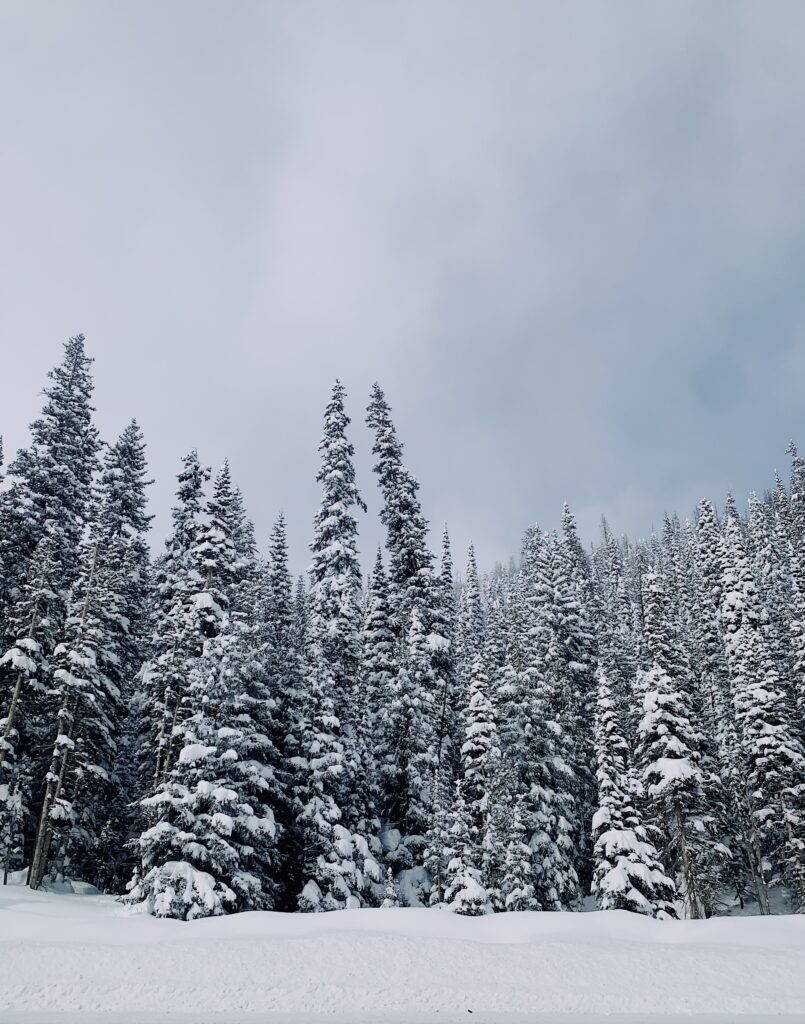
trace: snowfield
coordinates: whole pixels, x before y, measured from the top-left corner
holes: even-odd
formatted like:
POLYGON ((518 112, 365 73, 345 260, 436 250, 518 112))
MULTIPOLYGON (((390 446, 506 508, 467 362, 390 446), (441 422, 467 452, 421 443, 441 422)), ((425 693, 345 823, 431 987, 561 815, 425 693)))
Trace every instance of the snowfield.
POLYGON ((316 915, 252 913, 186 923, 134 914, 106 896, 40 893, 15 885, 0 888, 0 1021, 115 1021, 142 1024, 166 1021, 314 1021, 324 1019, 354 1022, 486 1021, 555 1020, 557 1014, 577 1014, 576 1021, 617 1020, 623 1013, 669 1021, 693 1014, 714 1014, 710 1021, 759 1021, 779 1015, 805 1022, 805 917, 722 918, 701 922, 660 923, 623 912, 571 914, 524 913, 466 919, 433 909, 355 910, 316 915))

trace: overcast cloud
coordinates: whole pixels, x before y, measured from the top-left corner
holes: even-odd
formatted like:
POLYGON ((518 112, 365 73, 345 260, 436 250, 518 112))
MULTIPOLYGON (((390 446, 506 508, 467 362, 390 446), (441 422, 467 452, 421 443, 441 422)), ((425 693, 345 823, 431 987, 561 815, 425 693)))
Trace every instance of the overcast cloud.
POLYGON ((25 442, 44 378, 68 335, 83 331, 96 362, 98 422, 108 440, 135 414, 149 443, 157 537, 164 535, 180 456, 193 445, 212 466, 228 454, 263 542, 278 510, 288 514, 294 569, 307 565, 322 412, 336 374, 347 386, 360 478, 371 512, 361 525, 364 552, 381 537, 364 411, 371 382, 381 380, 434 527, 447 520, 457 549, 474 539, 484 566, 515 553, 528 523, 554 526, 567 498, 589 540, 604 512, 616 530, 646 535, 668 509, 689 512, 697 498, 764 488, 791 435, 805 444, 805 59, 805 6, 800 2, 595 3, 437 2, 428 3, 42 2, 4 0, 0 7, 0 332, 3 380, 0 424, 8 454, 25 442))

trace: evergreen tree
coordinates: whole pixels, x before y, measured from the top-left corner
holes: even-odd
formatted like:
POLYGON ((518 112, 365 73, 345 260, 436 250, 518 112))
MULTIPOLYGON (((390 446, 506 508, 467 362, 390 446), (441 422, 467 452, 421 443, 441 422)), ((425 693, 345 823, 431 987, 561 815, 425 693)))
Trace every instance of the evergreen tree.
POLYGON ((758 597, 747 554, 744 534, 734 504, 729 503, 725 521, 723 562, 724 572, 721 611, 739 740, 740 773, 744 781, 743 797, 747 810, 753 873, 761 912, 769 913, 767 864, 780 871, 788 883, 798 905, 805 905, 805 872, 803 856, 803 838, 805 831, 802 809, 805 762, 802 749, 792 730, 784 692, 764 639, 758 607, 758 597))
POLYGON ((434 594, 430 603, 431 612, 430 657, 437 703, 437 719, 436 732, 437 762, 440 772, 443 768, 457 770, 458 765, 457 748, 458 720, 455 652, 456 614, 454 590, 453 568, 448 531, 446 525, 443 532, 440 574, 432 579, 434 594))
POLYGON ((202 538, 203 488, 210 471, 201 466, 194 449, 184 458, 182 471, 178 475, 177 503, 173 510, 173 529, 166 543, 166 551, 155 572, 157 601, 151 659, 142 668, 142 681, 152 713, 152 736, 148 751, 152 761, 152 789, 166 780, 177 751, 178 731, 191 671, 202 652, 204 637, 199 613, 203 612, 209 626, 212 621, 211 610, 200 597, 205 591, 205 580, 199 571, 198 548, 202 538))
POLYGON ((464 916, 480 916, 491 911, 486 890, 482 884, 480 868, 477 863, 478 844, 473 838, 470 817, 459 788, 457 792, 455 803, 449 818, 446 876, 445 881, 444 904, 447 909, 464 916))
POLYGON ((344 408, 344 389, 337 380, 325 413, 324 432, 319 448, 322 463, 317 479, 322 486, 322 499, 314 522, 313 559, 311 575, 307 701, 302 753, 307 773, 298 821, 304 836, 304 885, 298 901, 301 910, 325 910, 360 905, 371 881, 380 882, 379 870, 365 836, 349 830, 358 823, 345 820, 342 806, 349 798, 358 768, 356 763, 355 708, 361 656, 361 579, 357 553, 357 524, 351 508, 365 508, 355 484, 354 449, 345 435, 349 420, 344 408))
POLYGON ((675 918, 676 914, 673 903, 676 892, 674 883, 667 875, 635 805, 629 780, 629 749, 619 727, 616 707, 606 675, 599 669, 596 711, 596 750, 599 805, 593 820, 595 866, 592 887, 600 909, 624 909, 658 918, 675 918))
POLYGON ((562 617, 559 596, 560 567, 558 545, 534 530, 527 540, 523 569, 526 610, 528 624, 524 655, 524 689, 529 706, 525 727, 528 738, 525 798, 535 874, 534 880, 536 897, 543 909, 559 909, 572 905, 577 898, 578 884, 572 836, 580 824, 574 791, 576 784, 572 763, 572 746, 563 721, 568 693, 568 667, 562 647, 562 617))
POLYGON ((122 609, 121 583, 122 549, 120 540, 108 542, 96 532, 84 547, 81 570, 73 595, 64 629, 64 638, 54 650, 55 671, 52 678, 59 705, 35 846, 29 876, 29 886, 37 889, 50 868, 63 872, 72 844, 78 865, 87 857, 97 864, 101 812, 115 789, 114 764, 117 748, 117 728, 121 713, 121 692, 113 676, 119 657, 119 639, 129 628, 122 609))
POLYGON ((274 814, 279 801, 276 774, 276 753, 271 740, 271 702, 261 684, 261 672, 237 627, 224 621, 218 634, 205 642, 203 655, 194 669, 187 700, 192 712, 184 721, 182 747, 166 781, 142 803, 156 815, 156 823, 141 835, 142 875, 128 897, 156 916, 190 919, 240 910, 270 909, 274 904, 273 868, 278 832, 274 814))
POLYGON ((394 878, 392 870, 389 866, 386 876, 386 885, 382 902, 381 907, 388 909, 400 907, 400 897, 399 888, 394 878))
POLYGON ((369 578, 363 632, 362 670, 363 686, 367 695, 371 733, 379 739, 380 723, 393 693, 396 673, 394 633, 391 626, 388 587, 380 549, 378 549, 375 564, 369 578))
POLYGON ((119 553, 121 561, 117 596, 119 616, 110 621, 108 675, 120 695, 120 714, 115 724, 117 739, 114 778, 114 796, 105 808, 99 791, 95 806, 98 820, 93 830, 99 852, 97 878, 101 888, 119 892, 131 876, 134 865, 133 838, 139 830, 139 802, 147 780, 142 771, 142 743, 149 730, 148 710, 140 687, 139 672, 147 653, 152 586, 147 535, 153 517, 147 514, 147 468, 143 435, 136 421, 132 420, 104 456, 104 466, 99 483, 99 521, 96 528, 102 544, 112 546, 119 553))
POLYGON ((791 590, 791 610, 790 623, 792 695, 798 720, 797 725, 801 742, 805 742, 805 462, 792 441, 788 449, 792 457, 790 502, 786 503, 780 496, 780 486, 777 492, 777 518, 785 520, 782 524, 787 545, 791 590))
POLYGON ((381 713, 378 747, 378 764, 382 794, 383 819, 400 829, 407 840, 394 851, 395 866, 407 868, 420 859, 424 847, 433 797, 433 787, 437 766, 435 687, 433 679, 427 635, 418 608, 412 610, 405 660, 396 674, 386 706, 381 713))
POLYGON ((462 599, 459 617, 460 645, 460 671, 466 680, 469 676, 476 655, 484 649, 484 618, 481 589, 474 547, 471 543, 468 552, 468 559, 466 573, 462 590, 462 599))
POLYGON ((254 644, 261 652, 267 686, 275 706, 273 736, 279 759, 278 776, 283 794, 276 816, 282 828, 283 840, 279 852, 278 876, 282 879, 278 900, 280 909, 295 909, 297 895, 303 883, 300 837, 294 823, 302 808, 299 796, 304 786, 303 745, 305 690, 303 651, 297 631, 296 612, 289 569, 285 519, 281 513, 271 531, 268 562, 256 583, 254 644))
POLYGON ((0 498, 0 560, 4 566, 7 587, 3 603, 13 602, 25 582, 30 561, 45 532, 50 532, 54 566, 59 565, 59 575, 51 584, 59 599, 52 603, 51 613, 59 620, 64 618, 68 590, 79 572, 79 543, 90 512, 92 478, 98 466, 97 454, 100 448, 97 431, 93 424, 91 358, 86 355, 83 335, 76 335, 65 344, 63 362, 48 373, 50 384, 44 391, 46 401, 40 417, 31 425, 31 444, 19 452, 7 469, 12 483, 0 498))
POLYGON ((0 745, 0 766, 14 759, 19 737, 20 708, 29 703, 30 718, 46 699, 49 670, 47 652, 53 649, 53 619, 50 614, 51 604, 59 602, 59 596, 54 587, 58 566, 50 531, 46 531, 39 543, 30 564, 28 576, 9 622, 8 632, 12 640, 0 660, 0 666, 8 691, 7 711, 2 721, 2 741, 0 745))
POLYGON ((495 770, 500 755, 494 711, 489 695, 489 685, 482 654, 479 650, 474 656, 470 670, 468 698, 464 718, 464 741, 461 748, 462 768, 462 795, 470 825, 470 834, 479 845, 486 828, 490 795, 495 770))
POLYGON ((400 651, 404 649, 413 608, 418 607, 426 628, 430 628, 429 601, 432 595, 431 576, 433 557, 426 545, 428 524, 422 513, 418 495, 419 483, 403 464, 403 446, 398 437, 390 416, 391 410, 379 385, 374 383, 367 413, 367 424, 374 433, 373 453, 376 459, 375 468, 384 502, 380 517, 386 528, 393 623, 400 651))
POLYGON ((506 911, 513 912, 539 909, 532 880, 533 872, 531 860, 533 852, 526 841, 526 831, 523 819, 522 806, 522 797, 515 804, 512 816, 508 840, 505 847, 504 872, 501 889, 503 907, 506 911))
POLYGON ((447 867, 451 845, 449 830, 451 825, 452 797, 454 786, 448 783, 441 772, 437 771, 434 786, 434 799, 429 828, 426 835, 426 844, 424 862, 430 880, 429 901, 430 906, 443 906, 447 883, 447 867))
POLYGON ((680 640, 676 616, 667 599, 666 588, 662 577, 650 570, 643 579, 645 616, 644 637, 647 654, 652 659, 649 671, 643 675, 639 688, 643 695, 643 716, 639 728, 638 762, 647 788, 648 807, 654 824, 666 838, 668 863, 679 868, 682 878, 680 892, 692 917, 708 916, 712 912, 713 892, 716 883, 712 850, 715 845, 713 817, 706 808, 704 791, 705 777, 702 767, 702 736, 694 727, 690 666, 680 640))

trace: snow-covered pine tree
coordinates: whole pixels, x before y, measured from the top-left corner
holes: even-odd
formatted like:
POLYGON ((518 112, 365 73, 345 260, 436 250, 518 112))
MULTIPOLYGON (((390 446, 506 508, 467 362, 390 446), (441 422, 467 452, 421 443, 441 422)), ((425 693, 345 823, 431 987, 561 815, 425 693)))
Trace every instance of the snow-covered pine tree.
POLYGON ((805 861, 803 843, 805 824, 802 813, 805 760, 802 748, 792 728, 790 711, 772 659, 766 647, 761 626, 756 585, 751 572, 744 533, 734 502, 727 502, 723 540, 724 578, 720 605, 739 741, 740 769, 744 787, 743 798, 747 811, 752 869, 761 912, 768 913, 768 865, 786 880, 797 906, 805 906, 805 861))
POLYGON ((299 798, 303 808, 297 820, 303 832, 304 884, 298 901, 301 910, 328 910, 361 905, 373 882, 380 882, 380 872, 365 835, 351 832, 345 805, 350 799, 357 770, 355 726, 363 724, 354 717, 361 658, 361 578, 357 552, 357 525, 352 508, 365 508, 356 486, 353 460, 354 450, 345 433, 350 421, 344 407, 345 388, 336 380, 325 414, 323 436, 319 446, 321 464, 317 479, 322 486, 322 498, 314 521, 308 635, 307 699, 302 754, 306 767, 306 780, 299 798))
POLYGON ((0 743, 0 766, 14 759, 19 733, 20 709, 28 702, 42 701, 46 695, 49 665, 45 651, 52 651, 55 642, 53 638, 53 620, 49 613, 51 603, 60 599, 53 586, 58 570, 54 545, 51 541, 51 531, 47 530, 39 542, 30 563, 26 581, 23 585, 7 627, 11 641, 0 660, 0 667, 8 693, 2 724, 2 739, 0 743))
POLYGON ((134 752, 120 749, 120 738, 133 735, 125 727, 124 708, 133 704, 133 676, 141 659, 149 557, 144 537, 151 519, 145 514, 147 481, 142 435, 133 421, 106 454, 95 503, 96 514, 83 550, 79 576, 73 588, 65 630, 54 653, 54 686, 60 702, 56 731, 29 881, 35 887, 49 870, 65 871, 96 882, 123 881, 120 849, 130 836, 131 824, 126 825, 125 801, 134 783, 132 778, 121 779, 121 771, 132 773, 134 752), (117 872, 109 870, 108 858, 117 862, 117 872), (56 764, 59 778, 53 778, 56 764))
POLYGON ((644 643, 651 662, 637 689, 643 695, 643 715, 639 727, 637 762, 646 791, 648 820, 665 837, 667 866, 680 875, 679 890, 691 917, 709 916, 712 912, 716 879, 713 851, 715 843, 713 818, 705 804, 701 738, 692 721, 691 681, 689 663, 681 644, 673 611, 669 608, 663 578, 652 570, 643 577, 644 597, 644 643))
POLYGON ((376 459, 374 468, 384 501, 380 516, 387 531, 387 547, 389 554, 389 577, 393 624, 400 653, 404 650, 413 608, 418 608, 426 629, 430 629, 430 603, 433 593, 431 578, 433 556, 426 546, 428 524, 422 513, 418 495, 419 483, 403 463, 403 448, 391 419, 391 410, 379 385, 374 383, 367 412, 367 424, 374 433, 373 453, 376 459))
POLYGON ((57 719, 50 728, 52 733, 50 761, 45 778, 45 790, 28 880, 31 888, 38 888, 48 871, 63 872, 74 858, 80 877, 87 862, 97 864, 103 811, 115 792, 114 766, 121 709, 121 693, 114 676, 119 659, 120 638, 129 630, 123 611, 122 578, 124 551, 122 540, 103 537, 98 522, 84 545, 80 571, 73 591, 62 639, 54 650, 53 688, 59 703, 57 719))
POLYGON ((556 564, 557 576, 555 592, 558 609, 559 648, 564 662, 563 673, 566 679, 562 723, 569 737, 569 755, 574 781, 573 792, 575 803, 574 835, 575 867, 582 890, 588 891, 592 875, 592 854, 590 825, 596 802, 596 788, 594 770, 594 725, 595 673, 598 653, 595 632, 590 618, 592 590, 588 562, 577 534, 575 520, 566 503, 562 515, 562 534, 559 540, 556 564))
POLYGON ((434 797, 429 827, 426 836, 426 845, 423 863, 430 881, 429 902, 430 906, 443 906, 447 880, 447 866, 450 854, 451 842, 449 833, 455 783, 447 780, 441 771, 437 771, 434 783, 434 797))
POLYGON ((206 507, 205 521, 200 528, 197 542, 190 550, 191 571, 200 585, 197 593, 193 594, 192 605, 200 632, 207 638, 218 635, 222 621, 229 608, 239 566, 233 537, 238 511, 228 460, 225 461, 214 479, 211 495, 206 507))
POLYGON ((719 617, 723 571, 721 563, 721 544, 720 531, 712 503, 702 499, 697 508, 696 531, 696 566, 699 583, 698 592, 698 613, 695 620, 696 640, 699 653, 704 698, 703 715, 713 723, 711 727, 718 740, 722 763, 727 769, 733 761, 736 741, 733 726, 732 699, 719 617))
POLYGON ((527 624, 524 645, 522 690, 527 707, 522 713, 529 742, 522 755, 525 767, 524 810, 533 851, 535 895, 543 910, 560 909, 573 905, 577 897, 578 885, 572 836, 578 822, 575 795, 576 781, 573 773, 571 740, 563 722, 568 688, 567 664, 562 647, 561 606, 558 589, 561 576, 560 555, 556 538, 547 538, 537 530, 531 530, 525 543, 523 569, 523 594, 527 624))
POLYGON ((484 650, 484 628, 485 624, 480 581, 474 547, 471 543, 468 550, 466 571, 461 594, 461 603, 458 619, 459 642, 458 647, 458 671, 465 681, 469 678, 475 656, 484 650))
MULTIPOLYGON (((194 518, 186 526, 190 543, 179 563, 174 602, 182 632, 177 635, 188 679, 172 734, 178 739, 178 757, 167 760, 157 790, 141 801, 153 824, 139 837, 142 869, 129 897, 157 916, 189 918, 242 909, 266 909, 274 905, 277 887, 277 813, 283 801, 273 716, 276 705, 269 688, 255 621, 242 610, 252 602, 240 594, 240 589, 253 593, 256 581, 250 573, 238 579, 239 558, 232 535, 242 519, 226 462, 215 481, 204 524, 194 518)), ((199 496, 200 473, 189 473, 187 501, 177 509, 177 522, 183 522, 199 496)), ((198 465, 191 457, 190 470, 198 465)))
POLYGON ((13 608, 13 616, 7 627, 8 635, 13 638, 0 660, 0 672, 7 681, 8 693, 4 717, 0 722, 0 833, 3 837, 5 871, 20 868, 26 839, 33 819, 34 778, 39 776, 39 761, 35 746, 50 712, 51 700, 49 689, 50 665, 45 653, 54 647, 52 620, 48 614, 51 601, 58 598, 53 589, 57 568, 48 530, 42 537, 30 563, 26 582, 13 608))
POLYGON ((783 545, 777 526, 775 510, 771 499, 761 500, 753 492, 749 497, 748 530, 752 573, 757 585, 760 604, 761 629, 766 647, 773 660, 779 677, 788 692, 786 697, 794 703, 791 650, 791 615, 792 597, 789 576, 790 569, 788 544, 783 545))
POLYGON ((381 908, 391 909, 400 907, 400 895, 399 888, 395 880, 391 867, 387 867, 386 884, 383 899, 381 903, 381 908))
POLYGON ((295 649, 302 657, 308 650, 309 595, 307 590, 305 576, 300 574, 297 579, 296 587, 294 593, 294 613, 293 640, 295 649))
MULTIPOLYGON (((13 743, 18 785, 30 784, 37 793, 46 768, 49 733, 58 715, 48 678, 53 645, 63 628, 70 588, 78 573, 81 539, 90 513, 92 477, 98 466, 99 439, 93 423, 91 359, 85 355, 83 335, 67 341, 62 363, 50 372, 41 416, 31 425, 31 443, 20 451, 8 467, 10 485, 0 494, 0 627, 4 637, 0 646, 7 658, 0 668, 0 731, 8 734, 0 754, 0 765, 9 754, 6 744, 13 743), (32 675, 17 655, 23 650, 37 665, 32 675)), ((26 817, 26 845, 32 838, 26 817)), ((29 806, 30 794, 22 795, 23 805, 29 806)))
POLYGON ((0 495, 0 560, 4 567, 7 589, 1 597, 3 605, 14 602, 16 593, 24 586, 30 561, 46 530, 50 531, 54 565, 59 565, 58 577, 51 582, 56 600, 51 602, 51 615, 57 633, 66 612, 67 592, 78 574, 80 541, 90 512, 92 478, 98 467, 99 439, 93 423, 91 358, 86 355, 83 334, 66 341, 62 363, 48 373, 50 383, 44 390, 46 401, 40 417, 31 425, 31 443, 20 450, 7 469, 12 484, 0 495))
POLYGON ((363 629, 362 652, 362 670, 363 686, 367 695, 370 731, 376 742, 380 741, 380 724, 394 690, 396 671, 396 655, 394 633, 391 626, 388 585, 380 549, 378 548, 375 564, 369 576, 363 629))
POLYGON ((469 670, 467 700, 463 715, 464 727, 464 741, 461 747, 462 772, 461 787, 463 800, 470 825, 470 835, 479 848, 486 829, 490 797, 494 776, 500 757, 500 751, 494 711, 489 692, 489 682, 484 662, 483 652, 479 650, 473 657, 469 670))
POLYGON ((473 838, 470 817, 461 792, 460 784, 457 784, 455 800, 448 819, 448 845, 445 851, 446 860, 444 900, 443 905, 452 912, 467 916, 479 916, 491 912, 488 896, 481 879, 481 870, 478 864, 478 842, 473 838))
POLYGON ((634 787, 630 780, 629 749, 618 722, 618 711, 606 674, 599 667, 596 709, 596 746, 598 797, 598 808, 593 818, 594 866, 592 889, 600 909, 624 909, 654 917, 676 918, 675 901, 676 887, 663 868, 657 850, 640 818, 632 793, 634 787))
MULTIPOLYGON (((605 520, 602 520, 602 543, 595 552, 592 562, 594 597, 596 611, 595 628, 600 660, 609 666, 608 672, 614 698, 623 714, 624 729, 630 742, 634 742, 640 715, 634 696, 634 685, 640 661, 640 638, 635 629, 635 610, 624 557, 605 520)), ((635 595, 640 597, 639 586, 635 595)))
POLYGON ((314 523, 314 536, 310 574, 310 635, 312 644, 317 646, 335 683, 333 696, 336 713, 348 724, 361 664, 362 590, 361 572, 357 552, 357 525, 352 509, 356 507, 365 511, 366 507, 355 485, 354 448, 345 435, 349 420, 344 408, 345 390, 337 380, 325 413, 323 436, 319 446, 321 466, 316 480, 322 485, 322 497, 314 523))
POLYGON ((285 517, 281 513, 272 527, 267 564, 256 576, 253 618, 254 647, 260 650, 266 684, 275 706, 273 718, 273 739, 278 752, 278 775, 282 798, 276 815, 284 836, 279 848, 276 875, 280 881, 277 902, 278 909, 296 909, 296 898, 302 884, 301 838, 294 822, 303 807, 297 798, 303 787, 302 743, 305 688, 303 655, 297 634, 292 580, 289 572, 285 517))
POLYGON ((418 608, 414 608, 411 615, 407 647, 404 660, 395 676, 386 706, 381 712, 378 734, 378 763, 384 820, 401 831, 406 839, 389 856, 395 869, 408 868, 421 862, 432 807, 434 782, 437 769, 436 706, 437 688, 434 683, 431 665, 429 642, 418 608))
POLYGON ((288 553, 285 518, 281 513, 272 529, 263 589, 263 602, 259 610, 266 636, 266 669, 277 704, 277 720, 282 739, 281 748, 284 760, 298 756, 300 749, 300 725, 303 698, 302 655, 296 635, 294 601, 291 578, 288 567, 288 553))
POLYGON ((332 694, 335 689, 335 681, 321 655, 321 649, 314 640, 313 657, 320 659, 309 668, 308 713, 304 738, 306 778, 301 798, 304 804, 296 822, 302 833, 303 877, 305 881, 298 898, 298 910, 312 912, 360 907, 371 894, 371 885, 381 881, 380 868, 365 836, 352 832, 346 825, 336 798, 342 792, 345 758, 344 744, 339 737, 340 723, 334 711, 332 694))
POLYGON ((792 459, 790 500, 786 503, 780 493, 782 488, 779 482, 776 494, 777 521, 786 540, 791 590, 790 638, 792 694, 795 706, 793 710, 799 720, 795 723, 801 743, 805 743, 805 461, 792 441, 787 449, 792 459))
POLYGON ((179 755, 158 791, 143 801, 157 821, 139 837, 143 872, 128 898, 156 916, 192 919, 241 910, 271 909, 274 895, 272 872, 277 834, 274 812, 278 802, 275 768, 276 754, 270 736, 270 702, 261 688, 261 673, 236 626, 231 631, 225 618, 220 633, 206 640, 203 654, 195 666, 187 698, 191 713, 183 722, 183 739, 179 755))
POLYGON ((150 727, 149 714, 138 674, 147 654, 149 617, 152 594, 149 554, 146 537, 153 517, 146 512, 148 479, 144 439, 139 425, 133 419, 106 453, 98 490, 99 506, 97 530, 104 544, 112 544, 121 554, 118 602, 119 616, 108 623, 110 631, 108 648, 114 656, 107 664, 107 673, 119 692, 122 714, 116 725, 117 749, 115 760, 115 795, 106 807, 97 801, 95 807, 100 817, 96 830, 99 855, 93 872, 101 889, 119 892, 131 876, 135 856, 131 841, 140 830, 139 805, 147 779, 142 772, 142 746, 150 727))
POLYGON ((522 797, 517 797, 512 812, 504 856, 504 872, 500 893, 505 911, 510 912, 538 910, 540 905, 536 902, 533 882, 532 851, 526 840, 527 834, 523 818, 522 797))
POLYGON ((440 772, 456 772, 458 768, 458 717, 455 654, 456 614, 452 557, 448 532, 446 524, 443 531, 440 573, 432 579, 437 592, 431 603, 431 663, 437 695, 437 718, 436 735, 438 768, 440 772))
POLYGON ((154 631, 151 643, 151 656, 142 669, 142 681, 152 716, 151 740, 144 753, 151 762, 151 792, 165 781, 176 754, 177 727, 180 722, 190 674, 202 652, 204 636, 198 612, 197 599, 204 592, 205 580, 201 575, 194 553, 201 539, 204 502, 203 484, 209 479, 209 470, 200 465, 196 451, 192 450, 184 459, 178 478, 177 503, 172 510, 173 528, 166 542, 166 552, 154 568, 157 593, 154 631))
MULTIPOLYGON (((247 513, 242 492, 236 485, 233 489, 230 510, 231 536, 235 554, 233 570, 233 586, 235 594, 248 595, 252 592, 245 584, 254 582, 258 572, 259 558, 254 525, 247 513)), ((239 613, 247 609, 235 608, 239 613)))

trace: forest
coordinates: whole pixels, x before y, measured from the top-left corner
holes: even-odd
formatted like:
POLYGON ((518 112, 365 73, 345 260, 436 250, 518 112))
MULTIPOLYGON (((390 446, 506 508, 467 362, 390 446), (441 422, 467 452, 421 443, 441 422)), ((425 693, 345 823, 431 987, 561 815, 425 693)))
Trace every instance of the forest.
POLYGON ((353 433, 345 388, 336 380, 322 417, 318 509, 311 509, 310 569, 296 581, 290 575, 284 518, 277 517, 264 553, 227 462, 213 475, 195 449, 180 459, 169 536, 151 553, 146 440, 134 419, 117 439, 102 439, 94 423, 92 363, 80 334, 70 339, 49 378, 29 442, 8 462, 0 493, 0 867, 37 890, 63 879, 81 879, 157 917, 190 919, 250 910, 318 912, 358 907, 429 906, 468 915, 513 911, 627 910, 662 919, 805 911, 805 461, 790 443, 790 479, 774 478, 762 494, 701 500, 687 518, 667 514, 660 532, 641 540, 618 536, 603 519, 600 537, 588 549, 566 504, 554 529, 530 525, 510 562, 480 571, 471 546, 456 573, 446 527, 437 553, 385 394, 376 383, 362 417, 382 502, 385 547, 363 568, 358 557, 358 513, 366 509, 355 482, 353 433))

